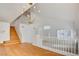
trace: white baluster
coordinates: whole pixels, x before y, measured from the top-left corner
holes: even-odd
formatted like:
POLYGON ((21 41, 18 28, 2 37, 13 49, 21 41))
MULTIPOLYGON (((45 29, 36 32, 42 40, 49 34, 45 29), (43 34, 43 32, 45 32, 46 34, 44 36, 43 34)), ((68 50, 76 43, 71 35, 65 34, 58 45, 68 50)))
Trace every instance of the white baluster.
POLYGON ((67 48, 67 52, 69 52, 69 40, 67 40, 68 47, 67 48))
POLYGON ((57 45, 58 43, 58 49, 60 49, 59 46, 59 39, 57 45))
POLYGON ((76 41, 75 39, 74 47, 74 51, 73 51, 75 55, 76 53, 76 41))
POLYGON ((55 50, 56 48, 56 39, 55 41, 55 50))
POLYGON ((66 51, 66 41, 64 39, 64 51, 66 51))
POLYGON ((70 49, 72 54, 72 48, 73 50, 72 45, 73 41, 71 40, 72 41, 71 44, 71 48, 70 49))
POLYGON ((64 39, 63 41, 63 45, 62 49, 64 52, 64 39))

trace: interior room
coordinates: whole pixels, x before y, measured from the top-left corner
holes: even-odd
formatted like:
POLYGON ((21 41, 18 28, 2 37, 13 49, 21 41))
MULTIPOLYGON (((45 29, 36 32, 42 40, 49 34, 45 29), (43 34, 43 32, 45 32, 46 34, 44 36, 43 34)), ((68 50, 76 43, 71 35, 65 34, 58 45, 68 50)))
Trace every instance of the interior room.
POLYGON ((0 56, 78 56, 79 54, 79 26, 77 25, 79 25, 78 21, 79 23, 79 3, 0 3, 0 56))

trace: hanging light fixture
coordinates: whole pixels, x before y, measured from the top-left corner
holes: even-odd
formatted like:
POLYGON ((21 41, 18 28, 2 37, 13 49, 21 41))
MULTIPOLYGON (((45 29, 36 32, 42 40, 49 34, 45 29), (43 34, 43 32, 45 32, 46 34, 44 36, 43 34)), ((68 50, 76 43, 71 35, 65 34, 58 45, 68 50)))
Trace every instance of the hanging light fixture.
POLYGON ((28 22, 30 24, 32 24, 31 17, 31 11, 29 10, 27 14, 28 22))
POLYGON ((30 24, 34 23, 32 22, 31 11, 29 14, 29 19, 28 23, 30 24))
MULTIPOLYGON (((35 20, 36 19, 32 19, 32 13, 31 13, 33 9, 34 9, 38 10, 36 11, 40 13, 40 11, 37 6, 33 6, 33 8, 29 9, 27 15, 29 25, 30 24, 34 24, 33 23, 35 20)), ((32 3, 28 3, 31 5, 32 5, 32 3)))

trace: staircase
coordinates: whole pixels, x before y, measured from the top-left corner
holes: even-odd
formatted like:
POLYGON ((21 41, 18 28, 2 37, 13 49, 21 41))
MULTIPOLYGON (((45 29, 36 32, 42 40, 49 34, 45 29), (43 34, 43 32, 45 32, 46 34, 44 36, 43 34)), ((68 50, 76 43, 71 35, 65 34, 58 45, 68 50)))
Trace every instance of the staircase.
POLYGON ((20 43, 20 40, 14 27, 10 27, 10 40, 9 41, 5 41, 4 43, 5 45, 8 44, 13 44, 20 43))

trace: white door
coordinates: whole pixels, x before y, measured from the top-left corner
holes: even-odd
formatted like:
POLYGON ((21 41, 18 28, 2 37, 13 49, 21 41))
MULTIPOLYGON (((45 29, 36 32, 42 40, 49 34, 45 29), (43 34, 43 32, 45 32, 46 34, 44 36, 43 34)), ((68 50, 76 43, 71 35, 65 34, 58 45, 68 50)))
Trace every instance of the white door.
POLYGON ((33 39, 32 41, 33 37, 33 28, 29 25, 24 24, 20 24, 20 29, 21 35, 22 37, 21 42, 25 42, 32 43, 33 39))

